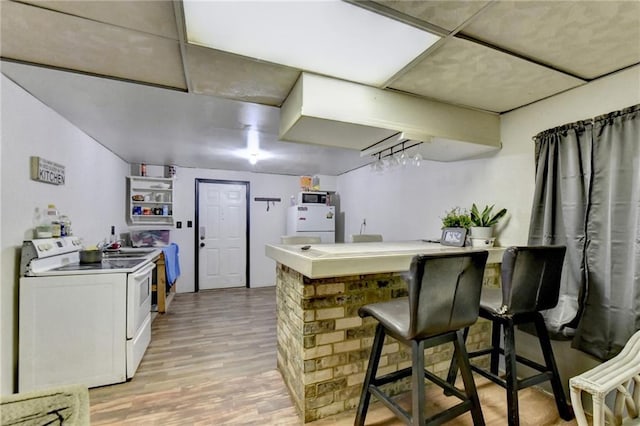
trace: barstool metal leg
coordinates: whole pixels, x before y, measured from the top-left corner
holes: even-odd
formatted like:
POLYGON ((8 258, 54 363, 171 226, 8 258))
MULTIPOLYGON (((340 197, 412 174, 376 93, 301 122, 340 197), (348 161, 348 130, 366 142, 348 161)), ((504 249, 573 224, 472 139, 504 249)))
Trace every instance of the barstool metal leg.
MULTIPOLYGON (((454 350, 447 377, 446 381, 454 387, 456 379, 458 370, 458 363, 456 362, 457 352, 455 344, 454 346, 454 350)), ((469 333, 469 327, 465 327, 463 331, 463 344, 465 344, 469 333)), ((444 394, 449 396, 453 394, 445 389, 444 394)), ((466 353, 466 346, 465 351, 466 353)), ((468 355, 467 358, 468 361, 468 355)))
POLYGON ((490 359, 490 370, 492 374, 498 375, 499 360, 500 352, 500 348, 501 326, 500 322, 496 321, 492 321, 492 336, 491 341, 492 349, 490 359))
POLYGON ((574 416, 571 409, 568 405, 555 361, 551 344, 547 329, 541 314, 537 313, 535 316, 535 324, 542 352, 544 357, 546 368, 552 375, 550 379, 558 411, 561 418, 565 420, 572 420, 574 416))
POLYGON ((513 320, 510 318, 503 323, 504 335, 504 349, 506 381, 508 426, 519 426, 518 390, 517 372, 516 363, 515 332, 513 320))
POLYGON ((425 398, 425 384, 424 361, 424 341, 419 341, 411 340, 412 360, 412 415, 411 417, 413 426, 423 426, 425 422, 424 404, 425 398))
POLYGON ((385 334, 384 332, 384 328, 381 324, 377 324, 374 340, 372 347, 366 374, 362 389, 361 396, 354 424, 356 426, 363 426, 366 416, 371 397, 371 393, 369 391, 369 386, 375 378, 383 346, 385 334))
POLYGON ((465 389, 465 393, 470 400, 472 404, 471 412, 473 421, 475 426, 484 426, 485 424, 475 383, 472 374, 467 352, 465 346, 465 341, 458 330, 456 333, 456 340, 454 340, 454 353, 456 358, 456 362, 459 366, 465 389))

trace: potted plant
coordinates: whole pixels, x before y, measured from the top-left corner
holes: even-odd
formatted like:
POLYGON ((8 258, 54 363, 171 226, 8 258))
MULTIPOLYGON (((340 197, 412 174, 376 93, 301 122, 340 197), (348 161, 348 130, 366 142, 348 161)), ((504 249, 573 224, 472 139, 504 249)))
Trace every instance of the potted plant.
POLYGON ((468 212, 464 210, 459 207, 455 207, 445 213, 445 216, 441 218, 442 222, 442 229, 447 228, 461 228, 468 229, 471 225, 471 218, 468 212))
POLYGON ((461 246, 465 245, 467 231, 471 224, 471 218, 467 211, 457 207, 455 207, 445 213, 445 216, 441 218, 442 222, 442 229, 443 231, 440 243, 444 245, 461 246))
POLYGON ((504 208, 493 214, 494 205, 489 206, 485 206, 481 213, 479 209, 474 202, 470 212, 470 229, 472 238, 485 239, 489 239, 493 237, 493 226, 498 223, 502 217, 506 216, 507 210, 504 208))

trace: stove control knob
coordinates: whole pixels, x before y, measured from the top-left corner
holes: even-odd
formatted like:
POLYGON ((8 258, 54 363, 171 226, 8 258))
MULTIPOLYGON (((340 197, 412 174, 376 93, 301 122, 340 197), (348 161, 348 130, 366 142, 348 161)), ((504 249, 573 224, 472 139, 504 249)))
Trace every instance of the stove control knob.
POLYGON ((40 244, 37 246, 38 250, 42 251, 46 250, 46 248, 45 244, 40 244))

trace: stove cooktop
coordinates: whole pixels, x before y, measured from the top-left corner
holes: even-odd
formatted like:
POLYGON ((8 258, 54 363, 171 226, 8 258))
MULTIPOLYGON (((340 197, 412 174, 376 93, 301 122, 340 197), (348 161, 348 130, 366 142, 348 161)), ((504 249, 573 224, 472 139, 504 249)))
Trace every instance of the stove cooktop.
POLYGON ((105 259, 100 262, 90 263, 83 263, 71 264, 49 270, 58 272, 67 271, 85 271, 108 270, 115 272, 118 270, 127 270, 135 268, 140 265, 148 261, 145 259, 136 258, 138 259, 105 259))

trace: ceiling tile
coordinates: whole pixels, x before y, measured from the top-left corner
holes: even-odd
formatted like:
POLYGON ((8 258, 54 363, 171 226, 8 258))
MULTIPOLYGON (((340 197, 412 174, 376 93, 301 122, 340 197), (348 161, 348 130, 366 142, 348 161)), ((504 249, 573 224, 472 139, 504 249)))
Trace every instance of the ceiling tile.
POLYGON ((240 56, 202 47, 187 44, 187 65, 191 79, 192 93, 210 95, 256 103, 275 106, 280 106, 295 83, 299 75, 299 71, 288 67, 254 60, 240 56))
POLYGON ((23 2, 36 5, 40 7, 86 18, 100 22, 119 26, 178 40, 173 3, 169 1, 127 1, 123 0, 115 1, 63 1, 41 0, 23 0, 23 2))
POLYGON ((337 175, 368 163, 371 159, 360 157, 359 151, 278 141, 279 109, 274 107, 182 92, 92 76, 2 61, 2 73, 120 157, 131 163, 166 164, 207 169, 221 169, 297 175, 314 174, 337 175), (260 149, 266 154, 254 167, 239 153, 246 150, 246 125, 258 131, 260 138, 260 149))
POLYGON ((68 69, 176 88, 186 89, 179 46, 177 41, 149 35, 119 27, 100 23, 14 2, 3 2, 1 20, 2 36, 1 57, 68 69))
POLYGON ((452 31, 472 16, 486 5, 490 1, 478 0, 456 1, 447 0, 441 1, 428 1, 420 0, 416 1, 398 0, 376 0, 375 3, 381 4, 408 15, 438 26, 447 30, 452 31))
POLYGON ((497 112, 504 112, 562 91, 580 85, 583 81, 481 45, 457 38, 453 38, 448 40, 437 50, 393 83, 391 88, 421 95, 442 101, 497 112))
POLYGON ((502 1, 495 4, 462 31, 473 37, 517 53, 533 58, 584 78, 592 79, 632 64, 640 62, 640 1, 502 1))

